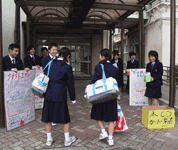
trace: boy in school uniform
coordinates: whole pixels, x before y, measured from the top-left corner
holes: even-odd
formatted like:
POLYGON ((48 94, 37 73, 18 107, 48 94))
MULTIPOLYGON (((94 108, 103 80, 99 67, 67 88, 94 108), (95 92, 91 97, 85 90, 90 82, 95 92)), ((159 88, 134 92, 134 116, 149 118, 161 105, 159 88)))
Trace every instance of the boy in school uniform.
MULTIPOLYGON (((130 51, 129 56, 131 60, 130 59, 127 63, 127 69, 134 69, 139 68, 139 62, 140 61, 136 60, 136 53, 135 52, 131 52, 130 51)), ((129 76, 127 76, 127 84, 126 89, 129 90, 129 76)))
MULTIPOLYGON (((9 54, 7 56, 3 57, 3 71, 13 71, 17 72, 19 70, 24 70, 24 66, 21 59, 17 57, 17 56, 19 52, 19 46, 16 44, 12 43, 11 45, 10 43, 8 50, 9 48, 9 54)), ((28 69, 30 68, 25 68, 26 71, 30 70, 28 69)))
POLYGON ((29 54, 24 60, 25 67, 30 68, 28 69, 32 69, 32 66, 37 66, 39 70, 40 66, 40 60, 39 56, 35 55, 35 51, 34 46, 31 45, 27 47, 27 50, 29 54))
POLYGON ((42 66, 46 66, 47 65, 49 61, 56 59, 56 55, 58 51, 58 47, 56 43, 50 43, 48 48, 49 52, 48 57, 47 55, 44 59, 43 57, 42 64, 42 66))
POLYGON ((42 59, 48 56, 48 49, 46 47, 42 47, 41 49, 42 55, 40 58, 40 66, 42 66, 42 59))
MULTIPOLYGON (((48 56, 47 56, 42 59, 42 63, 41 61, 43 67, 45 67, 48 63, 50 61, 53 59, 54 60, 56 60, 56 55, 58 51, 58 48, 56 47, 58 47, 56 43, 50 43, 48 48, 49 52, 48 56)), ((56 123, 52 123, 52 126, 58 125, 56 123)))

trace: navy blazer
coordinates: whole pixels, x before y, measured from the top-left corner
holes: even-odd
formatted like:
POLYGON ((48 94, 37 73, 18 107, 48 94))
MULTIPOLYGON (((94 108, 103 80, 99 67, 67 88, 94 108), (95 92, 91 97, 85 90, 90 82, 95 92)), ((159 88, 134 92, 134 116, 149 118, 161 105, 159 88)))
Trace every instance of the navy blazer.
POLYGON ((48 56, 42 59, 42 67, 44 67, 49 63, 47 62, 51 61, 51 58, 48 54, 48 56))
MULTIPOLYGON (((123 63, 121 58, 118 58, 118 61, 117 66, 119 70, 119 75, 120 77, 118 85, 120 87, 124 86, 123 85, 123 63)), ((115 59, 112 59, 111 62, 113 65, 115 63, 115 59)))
MULTIPOLYGON (((123 75, 123 62, 121 58, 118 58, 118 61, 117 66, 120 71, 120 75, 122 73, 123 75)), ((111 62, 113 65, 115 63, 115 59, 112 59, 111 62)))
POLYGON ((127 61, 127 69, 132 69, 139 68, 139 61, 135 59, 133 63, 132 64, 131 60, 127 61))
POLYGON ((42 62, 43 58, 44 58, 46 57, 42 56, 40 58, 40 66, 42 66, 42 62))
MULTIPOLYGON (((50 80, 49 81, 47 90, 45 94, 44 95, 45 100, 51 101, 54 102, 63 102, 67 101, 67 91, 66 87, 68 87, 68 89, 71 101, 76 100, 75 93, 74 82, 74 78, 72 68, 70 65, 66 64, 65 64, 61 66, 60 65, 62 61, 60 60, 55 59, 52 63, 50 68, 49 77, 50 80)), ((45 62, 45 57, 42 62, 44 63, 42 65, 43 69, 46 65, 44 62, 45 62)), ((44 71, 45 74, 47 74, 48 68, 48 66, 44 71)))
MULTIPOLYGON (((102 65, 104 65, 104 69, 106 77, 107 78, 111 77, 115 78, 119 86, 119 77, 120 77, 119 75, 118 68, 115 67, 111 64, 113 63, 109 63, 107 62, 102 65)), ((97 80, 102 79, 102 69, 100 64, 99 63, 96 67, 95 65, 95 72, 92 80, 90 84, 92 84, 96 82, 97 80)))
POLYGON ((12 62, 8 54, 7 56, 3 57, 3 71, 10 71, 12 67, 13 68, 17 68, 17 70, 24 70, 24 66, 21 59, 16 57, 15 58, 15 64, 12 64, 12 62))
POLYGON ((148 63, 146 68, 146 72, 150 72, 151 73, 151 77, 155 78, 154 79, 154 81, 147 83, 146 82, 146 86, 150 86, 159 87, 163 84, 162 81, 163 70, 163 66, 161 62, 155 62, 154 66, 152 68, 151 63, 152 62, 148 63))
POLYGON ((35 59, 35 63, 29 54, 25 59, 24 57, 24 61, 25 67, 32 69, 32 66, 40 65, 40 57, 36 55, 34 55, 35 59))

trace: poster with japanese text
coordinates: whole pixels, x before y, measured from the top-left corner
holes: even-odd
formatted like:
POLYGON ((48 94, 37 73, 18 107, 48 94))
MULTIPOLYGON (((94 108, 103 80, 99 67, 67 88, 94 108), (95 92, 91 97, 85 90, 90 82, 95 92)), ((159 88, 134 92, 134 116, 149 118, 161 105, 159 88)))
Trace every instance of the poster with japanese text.
MULTIPOLYGON (((41 98, 35 95, 34 95, 35 109, 39 109, 43 108, 44 98, 41 98)), ((35 77, 37 77, 40 73, 44 73, 43 72, 42 66, 39 70, 36 66, 33 66, 32 69, 36 70, 36 74, 35 77)))
POLYGON ((144 82, 144 74, 146 73, 146 69, 130 69, 130 78, 129 99, 130 101, 129 102, 131 106, 139 106, 148 105, 148 98, 143 95, 145 95, 146 87, 146 82, 144 82))
POLYGON ((32 81, 34 80, 35 76, 35 70, 29 70, 28 72, 24 71, 19 71, 16 73, 12 71, 5 71, 4 74, 4 100, 6 119, 6 125, 7 131, 16 128, 20 126, 28 123, 34 120, 35 120, 35 112, 34 105, 33 94, 31 88, 32 81))

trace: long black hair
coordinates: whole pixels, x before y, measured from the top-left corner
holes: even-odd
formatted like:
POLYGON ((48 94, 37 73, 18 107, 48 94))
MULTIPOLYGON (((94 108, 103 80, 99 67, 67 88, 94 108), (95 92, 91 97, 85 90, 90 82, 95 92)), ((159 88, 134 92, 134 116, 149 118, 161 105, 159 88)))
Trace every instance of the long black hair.
POLYGON ((155 57, 155 61, 159 61, 158 58, 158 53, 156 51, 152 50, 148 53, 148 57, 153 56, 155 57))
POLYGON ((100 52, 101 56, 104 56, 105 58, 106 59, 99 62, 102 63, 102 64, 106 62, 108 62, 106 61, 111 59, 111 51, 110 50, 105 48, 106 49, 102 49, 100 52))
POLYGON ((60 57, 63 57, 63 60, 60 65, 61 66, 67 63, 68 62, 67 58, 68 54, 70 58, 70 50, 66 47, 62 47, 59 54, 60 57))
POLYGON ((115 56, 118 55, 119 58, 119 55, 118 50, 113 50, 112 55, 113 53, 113 60, 115 56))

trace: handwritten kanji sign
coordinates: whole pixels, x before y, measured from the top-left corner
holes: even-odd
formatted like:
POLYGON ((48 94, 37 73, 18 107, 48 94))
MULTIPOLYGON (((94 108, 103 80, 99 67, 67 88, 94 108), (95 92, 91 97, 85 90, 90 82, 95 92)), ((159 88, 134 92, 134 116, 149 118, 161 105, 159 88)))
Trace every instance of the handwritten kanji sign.
POLYGON ((19 71, 16 73, 12 71, 5 71, 4 74, 4 101, 5 105, 6 121, 6 125, 7 131, 8 131, 15 128, 30 122, 34 120, 35 118, 35 114, 33 98, 33 94, 31 90, 31 84, 35 77, 35 70, 31 70, 27 72, 25 71, 19 71))
POLYGON ((149 129, 154 129, 169 128, 173 128, 175 125, 175 111, 174 109, 167 106, 143 106, 142 109, 142 122, 146 128, 147 127, 149 129))

